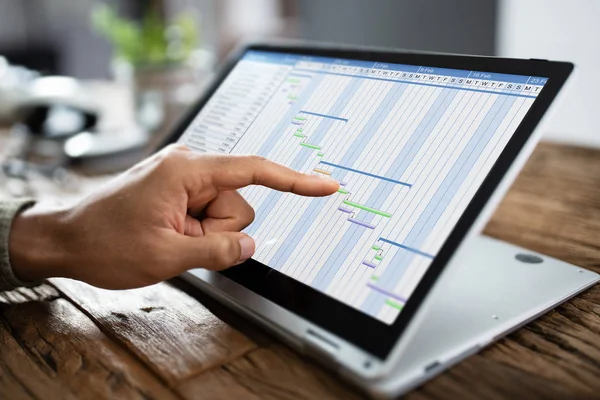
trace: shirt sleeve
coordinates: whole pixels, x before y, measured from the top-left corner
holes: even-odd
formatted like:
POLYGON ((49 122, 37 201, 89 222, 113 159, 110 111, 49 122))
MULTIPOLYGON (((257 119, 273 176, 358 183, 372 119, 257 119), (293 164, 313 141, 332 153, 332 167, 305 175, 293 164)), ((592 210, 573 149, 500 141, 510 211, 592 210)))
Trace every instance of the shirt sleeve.
POLYGON ((9 251, 9 236, 13 220, 20 212, 34 204, 33 200, 12 200, 10 201, 0 200, 0 291, 5 291, 14 289, 23 286, 35 286, 40 282, 24 282, 17 278, 13 272, 10 262, 9 251))

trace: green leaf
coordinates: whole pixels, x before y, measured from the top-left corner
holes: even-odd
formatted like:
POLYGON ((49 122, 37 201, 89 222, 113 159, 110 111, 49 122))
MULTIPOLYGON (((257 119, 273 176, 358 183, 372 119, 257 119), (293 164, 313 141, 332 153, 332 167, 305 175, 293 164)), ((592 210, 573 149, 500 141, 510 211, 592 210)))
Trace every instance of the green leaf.
POLYGON ((119 16, 116 8, 107 4, 99 4, 93 8, 90 16, 91 24, 94 30, 112 44, 114 56, 127 61, 134 65, 159 65, 171 62, 180 62, 186 60, 199 43, 199 34, 195 18, 187 13, 180 14, 173 23, 167 26, 158 13, 153 9, 149 9, 144 15, 140 23, 128 20, 119 16))

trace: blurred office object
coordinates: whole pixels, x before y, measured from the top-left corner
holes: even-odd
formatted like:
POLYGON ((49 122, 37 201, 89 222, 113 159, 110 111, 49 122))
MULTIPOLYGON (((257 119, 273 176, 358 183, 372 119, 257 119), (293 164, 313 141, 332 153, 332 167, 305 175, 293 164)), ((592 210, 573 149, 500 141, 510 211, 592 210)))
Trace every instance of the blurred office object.
POLYGON ((94 35, 89 26, 89 12, 97 0, 28 0, 24 1, 0 0, 0 54, 4 55, 11 63, 38 70, 45 74, 57 74, 87 79, 92 78, 109 78, 108 62, 110 55, 109 44, 94 35))
MULTIPOLYGON (((0 55, 5 55, 8 60, 42 72, 70 76, 81 79, 106 79, 116 75, 121 83, 125 82, 131 89, 130 96, 135 96, 139 100, 140 122, 147 130, 158 132, 159 136, 171 127, 176 119, 198 95, 214 64, 213 48, 218 23, 215 19, 217 4, 214 0, 171 0, 167 1, 147 0, 121 2, 110 0, 32 0, 24 1, 0 0, 0 55), (139 49, 136 60, 129 59, 123 62, 112 62, 113 46, 92 28, 90 18, 95 7, 113 5, 118 12, 118 20, 113 19, 107 22, 121 22, 113 27, 114 35, 129 38, 129 48, 139 49), (157 18, 148 18, 148 8, 156 10, 157 18), (149 33, 151 40, 140 40, 139 33, 149 33), (145 29, 136 30, 137 26, 144 25, 145 29)), ((118 52, 121 56, 129 52, 118 52)))
POLYGON ((31 129, 35 134, 56 137, 76 133, 78 128, 73 125, 73 120, 66 117, 65 110, 74 110, 82 115, 88 125, 93 124, 97 118, 95 114, 96 104, 92 97, 84 91, 78 81, 70 77, 60 76, 52 76, 40 77, 39 73, 17 66, 8 65, 0 56, 0 123, 8 123, 26 120, 32 124, 31 129), (69 121, 69 126, 65 125, 65 121, 69 121))
POLYGON ((134 112, 133 100, 129 88, 116 82, 98 81, 83 81, 82 84, 88 93, 93 93, 98 102, 101 117, 95 130, 84 131, 64 142, 64 152, 67 157, 69 165, 76 167, 78 171, 95 174, 116 172, 129 167, 147 155, 151 136, 137 124, 134 112))
POLYGON ((10 65, 8 61, 5 57, 0 56, 0 124, 8 124, 16 120, 18 111, 20 107, 27 99, 30 95, 29 90, 32 81, 39 77, 39 72, 20 66, 10 65))
POLYGON ((503 0, 500 4, 498 40, 498 55, 505 57, 540 58, 570 61, 575 63, 576 70, 555 112, 548 116, 540 127, 548 140, 600 147, 600 102, 597 97, 600 92, 600 81, 597 77, 600 63, 600 3, 596 0, 574 0, 567 2, 559 0, 503 0))
POLYGON ((148 139, 146 132, 138 128, 133 116, 131 99, 126 88, 114 83, 99 81, 79 81, 64 77, 42 77, 33 81, 30 86, 35 88, 32 92, 38 95, 22 105, 17 114, 20 118, 10 127, 0 128, 0 185, 6 188, 7 192, 16 197, 31 196, 46 198, 57 191, 77 196, 83 187, 89 187, 84 182, 104 181, 103 176, 93 177, 84 176, 116 172, 128 167, 145 156, 148 139))
MULTIPOLYGON (((67 163, 62 147, 64 141, 84 130, 95 129, 98 119, 98 113, 94 102, 74 78, 59 76, 40 77, 38 73, 23 67, 10 65, 5 59, 0 59, 0 119, 4 124, 14 124, 10 130, 10 141, 3 149, 2 173, 9 179, 27 181, 29 174, 34 171, 55 180, 57 184, 64 184, 68 175, 64 168, 67 163)), ((28 191, 23 191, 20 195, 25 195, 28 191)))
POLYGON ((298 36, 305 39, 354 44, 370 45, 419 50, 486 55, 493 55, 495 51, 495 37, 497 1, 463 0, 446 1, 442 0, 396 1, 392 0, 297 0, 298 23, 298 36))
POLYGON ((295 38, 299 36, 298 25, 298 8, 305 6, 305 0, 221 0, 215 16, 218 22, 218 54, 222 58, 240 42, 256 41, 276 37, 295 38))

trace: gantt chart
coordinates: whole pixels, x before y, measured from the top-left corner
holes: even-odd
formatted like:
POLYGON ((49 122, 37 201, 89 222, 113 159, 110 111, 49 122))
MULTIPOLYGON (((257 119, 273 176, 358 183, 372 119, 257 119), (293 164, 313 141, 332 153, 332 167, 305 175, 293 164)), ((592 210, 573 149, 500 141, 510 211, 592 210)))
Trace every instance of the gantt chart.
POLYGON ((439 68, 250 51, 241 59, 179 140, 199 153, 258 154, 302 172, 330 176, 340 183, 339 193, 323 198, 307 198, 255 186, 239 190, 256 211, 256 220, 244 231, 255 239, 257 248, 254 259, 387 323, 393 322, 546 82, 547 78, 439 68))

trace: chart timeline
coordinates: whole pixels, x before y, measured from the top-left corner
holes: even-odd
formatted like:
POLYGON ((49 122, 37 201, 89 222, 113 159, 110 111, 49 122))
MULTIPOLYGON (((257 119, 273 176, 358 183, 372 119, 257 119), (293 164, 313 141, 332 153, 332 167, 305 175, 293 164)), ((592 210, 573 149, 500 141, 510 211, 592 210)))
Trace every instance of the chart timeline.
POLYGON ((256 210, 256 220, 244 231, 255 239, 257 248, 254 259, 387 323, 394 321, 478 188, 546 82, 546 78, 384 63, 251 51, 245 54, 186 130, 180 141, 199 153, 258 154, 302 172, 329 176, 341 183, 337 194, 321 198, 307 198, 255 186, 244 188, 239 191, 256 210))

